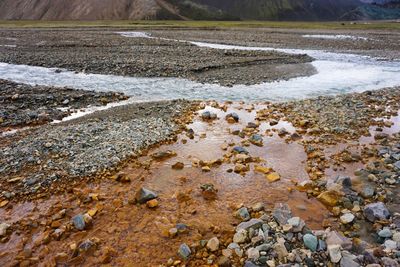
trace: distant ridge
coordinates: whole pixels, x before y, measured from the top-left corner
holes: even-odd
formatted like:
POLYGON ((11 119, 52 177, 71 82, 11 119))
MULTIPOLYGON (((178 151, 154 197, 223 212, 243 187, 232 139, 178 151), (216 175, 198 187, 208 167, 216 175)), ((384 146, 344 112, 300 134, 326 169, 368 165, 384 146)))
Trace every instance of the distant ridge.
POLYGON ((83 0, 0 0, 0 19, 5 20, 142 20, 165 19, 188 20, 283 20, 316 21, 388 19, 400 19, 400 0, 83 0))

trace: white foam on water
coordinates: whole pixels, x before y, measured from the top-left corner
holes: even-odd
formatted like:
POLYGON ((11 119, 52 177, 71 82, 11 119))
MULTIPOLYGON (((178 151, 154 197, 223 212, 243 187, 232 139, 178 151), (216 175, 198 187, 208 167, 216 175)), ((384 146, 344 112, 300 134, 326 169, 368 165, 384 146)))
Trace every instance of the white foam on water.
POLYGON ((332 40, 367 40, 369 39, 365 37, 346 35, 328 35, 316 34, 312 35, 308 34, 306 35, 302 35, 302 37, 307 38, 325 39, 332 40))
POLYGON ((68 121, 82 117, 95 112, 98 111, 106 110, 114 107, 126 105, 134 102, 138 102, 131 99, 130 99, 118 102, 108 103, 107 105, 101 106, 93 106, 85 108, 80 109, 75 111, 70 115, 66 117, 65 117, 61 120, 55 120, 50 124, 57 124, 63 122, 68 121))
POLYGON ((119 34, 124 37, 135 38, 152 38, 149 33, 143 32, 134 32, 130 31, 128 32, 116 32, 119 34))
MULTIPOLYGON (((196 46, 217 49, 229 49, 261 51, 276 51, 293 54, 307 54, 316 59, 311 63, 316 69, 318 73, 314 75, 248 86, 244 85, 236 85, 232 87, 225 87, 213 84, 203 84, 179 78, 141 78, 110 75, 76 73, 64 70, 60 73, 56 73, 54 68, 48 68, 0 63, 0 78, 23 83, 63 87, 65 86, 80 89, 103 91, 119 91, 131 96, 130 101, 146 101, 181 98, 206 100, 211 99, 222 101, 226 100, 241 101, 281 101, 306 98, 324 95, 333 95, 354 92, 359 92, 400 85, 400 62, 379 61, 369 57, 351 54, 328 52, 320 50, 280 49, 265 47, 253 47, 207 43, 203 42, 189 42, 196 46)), ((148 34, 140 32, 123 32, 127 37, 138 36, 146 38, 150 38, 148 34)))
POLYGON ((7 47, 14 48, 18 46, 16 45, 0 45, 0 47, 7 47))

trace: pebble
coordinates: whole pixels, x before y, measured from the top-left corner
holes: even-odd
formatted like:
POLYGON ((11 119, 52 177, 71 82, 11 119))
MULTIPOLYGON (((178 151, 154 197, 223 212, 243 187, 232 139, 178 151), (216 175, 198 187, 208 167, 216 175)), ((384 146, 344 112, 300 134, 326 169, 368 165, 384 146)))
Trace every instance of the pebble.
POLYGON ((229 267, 231 266, 231 262, 229 258, 225 256, 220 256, 217 261, 217 266, 222 267, 229 267))
POLYGON ((335 263, 339 263, 340 259, 341 261, 342 255, 340 249, 341 248, 340 245, 329 245, 327 249, 330 257, 331 262, 335 263))
POLYGON ((366 185, 362 188, 361 195, 362 197, 366 198, 370 198, 374 196, 375 192, 375 190, 373 186, 371 185, 366 185))
POLYGON ((364 207, 364 215, 368 221, 369 220, 371 222, 375 222, 375 220, 385 220, 389 218, 390 217, 390 213, 384 204, 385 203, 379 202, 375 203, 373 203, 369 204, 364 207))
POLYGON ((383 238, 388 238, 392 237, 392 233, 390 229, 386 228, 383 229, 378 232, 378 235, 383 238))
POLYGON ((248 258, 252 260, 258 260, 258 259, 260 256, 260 251, 259 253, 258 249, 254 248, 249 248, 246 253, 247 253, 248 258))
POLYGON ((274 208, 273 212, 273 216, 276 221, 281 225, 283 225, 287 224, 288 220, 293 217, 290 209, 288 205, 285 203, 277 203, 274 208))
POLYGON ((86 225, 84 218, 85 217, 81 214, 77 214, 79 215, 74 216, 72 219, 74 225, 76 229, 81 231, 85 229, 86 225))
POLYGON ((294 227, 298 227, 300 225, 300 221, 301 221, 300 217, 293 217, 289 219, 288 218, 287 223, 293 226, 294 227))
POLYGON ((135 198, 137 202, 141 204, 145 204, 148 201, 154 199, 158 197, 158 195, 150 190, 142 187, 143 188, 140 188, 136 194, 136 196, 135 198))
POLYGON ((314 235, 310 234, 305 234, 303 237, 303 239, 304 245, 312 251, 314 251, 313 252, 317 250, 318 242, 318 240, 314 235))
POLYGON ((217 118, 217 115, 216 114, 209 111, 204 111, 201 116, 202 119, 206 121, 211 120, 213 120, 217 118))
POLYGON ((206 245, 209 250, 213 252, 217 251, 219 248, 220 242, 218 238, 216 237, 214 237, 210 239, 207 243, 207 245, 206 245))
POLYGON ((386 240, 384 243, 385 248, 389 250, 395 250, 397 247, 397 243, 395 241, 388 239, 390 240, 386 240))
POLYGON ((395 242, 399 242, 400 244, 400 232, 395 232, 397 233, 394 233, 392 238, 395 242))
POLYGON ((240 220, 241 219, 243 221, 247 221, 251 218, 247 208, 245 207, 243 207, 239 209, 236 213, 240 220))
POLYGON ((241 229, 245 229, 243 230, 249 231, 251 229, 256 229, 261 227, 263 223, 263 221, 259 219, 252 218, 252 219, 248 220, 250 221, 240 223, 237 227, 236 230, 239 231, 241 229))
POLYGON ((344 224, 348 224, 352 222, 354 222, 352 221, 356 218, 355 217, 352 213, 347 213, 345 214, 340 217, 340 221, 344 224))
POLYGON ((7 231, 10 227, 10 225, 6 223, 1 223, 0 226, 0 237, 2 237, 6 235, 7 233, 7 231))
POLYGON ((238 122, 239 120, 239 115, 237 113, 233 112, 226 115, 226 120, 228 120, 230 122, 238 122))
POLYGON ((240 146, 236 146, 233 148, 233 152, 240 154, 249 154, 249 152, 244 148, 240 146))
POLYGON ((191 249, 190 248, 187 244, 183 243, 184 244, 181 244, 179 248, 178 253, 184 260, 186 260, 190 257, 191 253, 191 249))
POLYGON ((172 169, 177 170, 182 170, 184 167, 184 163, 180 162, 177 162, 171 166, 172 169))
POLYGON ((269 182, 276 182, 276 181, 280 180, 280 176, 277 172, 273 172, 268 174, 267 173, 266 177, 269 182))
POLYGON ((157 199, 153 199, 146 202, 147 207, 151 208, 155 208, 158 207, 159 203, 157 199))

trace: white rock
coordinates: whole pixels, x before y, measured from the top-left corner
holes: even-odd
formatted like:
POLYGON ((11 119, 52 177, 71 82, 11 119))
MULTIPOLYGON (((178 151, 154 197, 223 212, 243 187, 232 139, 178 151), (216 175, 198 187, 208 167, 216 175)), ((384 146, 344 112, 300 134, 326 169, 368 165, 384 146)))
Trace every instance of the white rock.
POLYGON ((238 230, 235 234, 233 238, 233 242, 239 244, 245 243, 245 242, 247 238, 247 231, 243 229, 239 229, 241 230, 238 230))
POLYGON ((290 218, 287 222, 289 224, 293 226, 294 227, 295 227, 299 226, 300 222, 300 218, 298 217, 294 217, 290 218))
POLYGON ((339 245, 331 245, 327 248, 330 258, 331 262, 336 263, 338 263, 341 259, 342 257, 340 249, 342 247, 339 245))
POLYGON ((396 242, 400 242, 400 232, 397 232, 393 234, 392 239, 396 242))
POLYGON ((269 260, 266 262, 267 266, 271 267, 275 267, 276 265, 274 260, 269 260))
POLYGON ((355 216, 351 213, 347 213, 343 215, 340 218, 340 219, 343 224, 347 224, 352 222, 355 218, 355 216))
POLYGON ((6 235, 7 230, 10 226, 9 224, 5 223, 1 223, 0 226, 0 237, 2 237, 6 235))
POLYGON ((247 255, 249 259, 257 260, 260 256, 259 250, 255 248, 249 248, 247 251, 247 255))
POLYGON ((211 251, 213 252, 218 250, 220 242, 219 241, 217 237, 214 237, 210 239, 207 243, 207 248, 211 251))

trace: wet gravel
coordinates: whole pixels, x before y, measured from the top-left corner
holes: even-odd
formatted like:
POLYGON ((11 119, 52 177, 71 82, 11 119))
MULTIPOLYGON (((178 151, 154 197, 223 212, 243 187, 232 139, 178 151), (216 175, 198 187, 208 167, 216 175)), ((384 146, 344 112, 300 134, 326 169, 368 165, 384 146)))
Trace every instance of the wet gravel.
POLYGON ((381 127, 390 126, 384 120, 397 115, 400 108, 400 87, 395 87, 372 91, 334 96, 323 96, 311 99, 272 104, 270 109, 264 110, 259 112, 259 119, 264 120, 264 119, 271 120, 284 118, 298 127, 303 129, 303 131, 318 138, 318 141, 325 142, 329 142, 337 140, 341 138, 356 140, 364 135, 369 136, 369 126, 377 126, 381 127))
POLYGON ((205 30, 199 29, 181 29, 165 31, 163 30, 153 30, 149 31, 155 36, 178 39, 215 43, 240 45, 260 47, 266 47, 303 49, 307 50, 311 49, 329 51, 343 53, 348 53, 372 56, 384 60, 398 60, 400 56, 400 33, 396 30, 348 30, 308 29, 291 29, 269 28, 263 28, 243 29, 237 28, 228 30, 224 29, 205 30), (336 39, 331 36, 345 36, 351 38, 340 38, 336 39), (315 38, 304 37, 308 35, 315 38))
MULTIPOLYGON (((100 173, 105 170, 110 171, 127 159, 140 153, 142 149, 174 137, 179 128, 180 123, 176 119, 182 118, 186 111, 192 108, 193 102, 177 100, 172 101, 145 103, 128 105, 94 113, 86 117, 55 125, 46 125, 35 129, 30 132, 10 137, 3 137, 3 142, 10 144, 0 148, 0 183, 3 190, 12 186, 12 195, 25 194, 42 191, 56 181, 61 182, 70 182, 77 178, 81 178, 100 173)), ((7 190, 1 194, 7 194, 7 190)))
POLYGON ((90 106, 98 106, 105 105, 109 103, 127 99, 128 97, 121 93, 107 92, 98 92, 82 90, 78 90, 69 88, 62 88, 39 86, 34 86, 16 83, 0 79, 0 132, 7 127, 22 127, 32 125, 44 124, 55 120, 59 120, 71 114, 72 111, 90 106))
POLYGON ((312 58, 306 55, 291 55, 270 51, 228 51, 197 47, 189 43, 157 39, 123 37, 118 32, 122 29, 80 30, 63 29, 47 30, 5 30, 0 30, 0 40, 16 47, 0 46, 0 62, 48 67, 56 67, 80 72, 141 77, 176 77, 185 78, 200 82, 215 83, 229 86, 235 84, 252 84, 314 74, 315 69, 309 64, 303 64, 311 62, 312 58))

